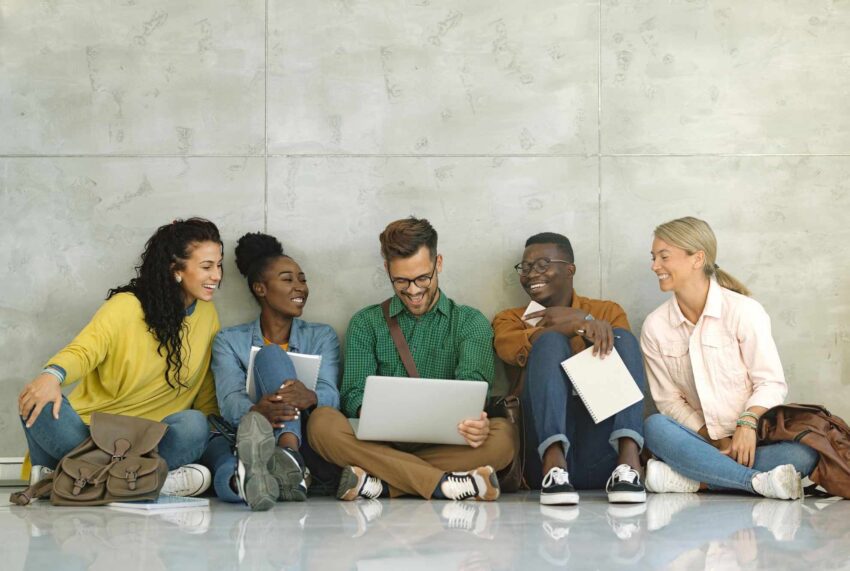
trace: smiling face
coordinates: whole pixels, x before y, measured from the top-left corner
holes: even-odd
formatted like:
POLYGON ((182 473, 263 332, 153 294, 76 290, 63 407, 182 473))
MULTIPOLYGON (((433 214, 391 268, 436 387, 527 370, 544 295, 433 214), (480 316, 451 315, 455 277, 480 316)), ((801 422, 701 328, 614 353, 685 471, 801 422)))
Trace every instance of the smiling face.
POLYGON ((546 307, 559 306, 568 306, 572 300, 573 288, 573 276, 575 272, 575 266, 567 257, 558 245, 549 243, 533 244, 526 247, 521 261, 525 264, 533 264, 539 259, 564 260, 571 263, 551 262, 546 270, 541 273, 532 268, 528 275, 519 275, 520 283, 531 299, 546 307))
POLYGON ((269 262, 260 280, 253 285, 254 292, 261 305, 268 306, 268 308, 286 317, 300 317, 306 304, 309 293, 306 277, 298 264, 293 259, 283 256, 279 256, 269 262))
POLYGON ((193 245, 190 249, 190 258, 183 263, 183 267, 179 269, 175 266, 174 271, 175 278, 179 277, 185 303, 187 307, 197 299, 211 301, 222 278, 222 245, 216 242, 204 241, 193 245))
POLYGON ((651 254, 652 258, 651 270, 658 276, 660 290, 667 292, 678 292, 699 281, 703 281, 707 279, 703 271, 705 255, 701 250, 693 254, 689 254, 683 249, 668 243, 656 237, 653 241, 651 254))
POLYGON ((407 258, 397 258, 385 263, 385 267, 393 284, 395 292, 410 313, 416 316, 424 315, 435 305, 438 299, 438 276, 442 268, 442 256, 438 254, 436 260, 432 261, 429 248, 423 244, 415 254, 407 258), (424 276, 431 276, 430 283, 425 287, 421 287, 412 281, 424 276), (401 278, 410 280, 410 283, 399 284, 395 281, 401 278))

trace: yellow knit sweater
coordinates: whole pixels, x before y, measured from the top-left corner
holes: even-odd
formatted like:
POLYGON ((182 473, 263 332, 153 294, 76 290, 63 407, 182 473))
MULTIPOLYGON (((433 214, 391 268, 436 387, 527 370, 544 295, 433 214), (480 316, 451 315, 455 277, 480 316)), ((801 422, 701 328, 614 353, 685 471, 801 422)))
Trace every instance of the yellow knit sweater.
POLYGON ((174 389, 165 380, 166 356, 157 354, 158 343, 153 333, 148 330, 140 302, 131 292, 114 295, 102 305, 88 324, 72 342, 48 361, 66 370, 66 384, 81 381, 68 396, 70 403, 85 423, 89 424, 90 414, 95 411, 139 417, 159 421, 174 413, 191 408, 197 409, 207 414, 218 412, 214 382, 210 366, 212 341, 221 326, 213 303, 198 300, 192 315, 186 316, 182 350, 183 368, 181 379, 188 388, 174 389))

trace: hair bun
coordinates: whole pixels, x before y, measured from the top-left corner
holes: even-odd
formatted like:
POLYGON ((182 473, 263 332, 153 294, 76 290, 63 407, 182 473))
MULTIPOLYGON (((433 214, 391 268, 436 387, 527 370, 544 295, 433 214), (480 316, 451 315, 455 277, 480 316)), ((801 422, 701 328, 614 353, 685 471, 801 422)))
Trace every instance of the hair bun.
POLYGON ((272 236, 259 232, 248 233, 239 238, 235 251, 235 262, 238 269, 242 275, 247 277, 249 271, 252 265, 261 260, 273 256, 280 256, 284 255, 283 247, 279 240, 272 236))

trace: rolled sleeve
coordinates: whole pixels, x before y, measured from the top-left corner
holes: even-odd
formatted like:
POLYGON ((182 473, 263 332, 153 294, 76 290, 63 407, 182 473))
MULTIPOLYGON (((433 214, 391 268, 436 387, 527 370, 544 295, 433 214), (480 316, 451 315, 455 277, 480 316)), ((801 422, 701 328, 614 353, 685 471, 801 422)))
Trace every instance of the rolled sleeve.
POLYGON ((331 327, 324 328, 318 346, 318 352, 322 358, 316 386, 317 407, 327 406, 339 409, 340 403, 340 396, 338 386, 340 346, 337 334, 331 327))
POLYGON ((215 387, 219 408, 223 417, 235 426, 254 404, 247 395, 246 386, 246 379, 247 373, 235 349, 220 332, 215 338, 212 349, 213 353, 211 367, 213 371, 215 382, 215 387))
POLYGON ((494 347, 499 358, 507 364, 521 367, 525 366, 532 346, 531 336, 541 328, 528 326, 514 310, 505 310, 496 315, 492 324, 494 336, 494 347))

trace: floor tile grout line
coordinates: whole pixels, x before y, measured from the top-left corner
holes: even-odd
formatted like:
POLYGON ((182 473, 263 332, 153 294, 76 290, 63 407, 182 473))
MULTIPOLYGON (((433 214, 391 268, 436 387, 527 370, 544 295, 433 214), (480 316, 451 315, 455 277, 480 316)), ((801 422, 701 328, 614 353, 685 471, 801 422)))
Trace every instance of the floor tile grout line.
POLYGON ((589 153, 486 154, 459 153, 427 154, 386 154, 358 153, 337 154, 317 153, 287 153, 241 154, 235 153, 213 154, 121 154, 99 153, 72 153, 64 154, 54 153, 52 154, 0 154, 0 159, 100 158, 181 159, 209 159, 224 158, 257 159, 280 158, 450 158, 513 158, 522 159, 545 158, 581 158, 586 159, 603 158, 685 158, 774 158, 788 157, 793 158, 850 157, 850 153, 682 153, 678 154, 668 153, 589 153))

